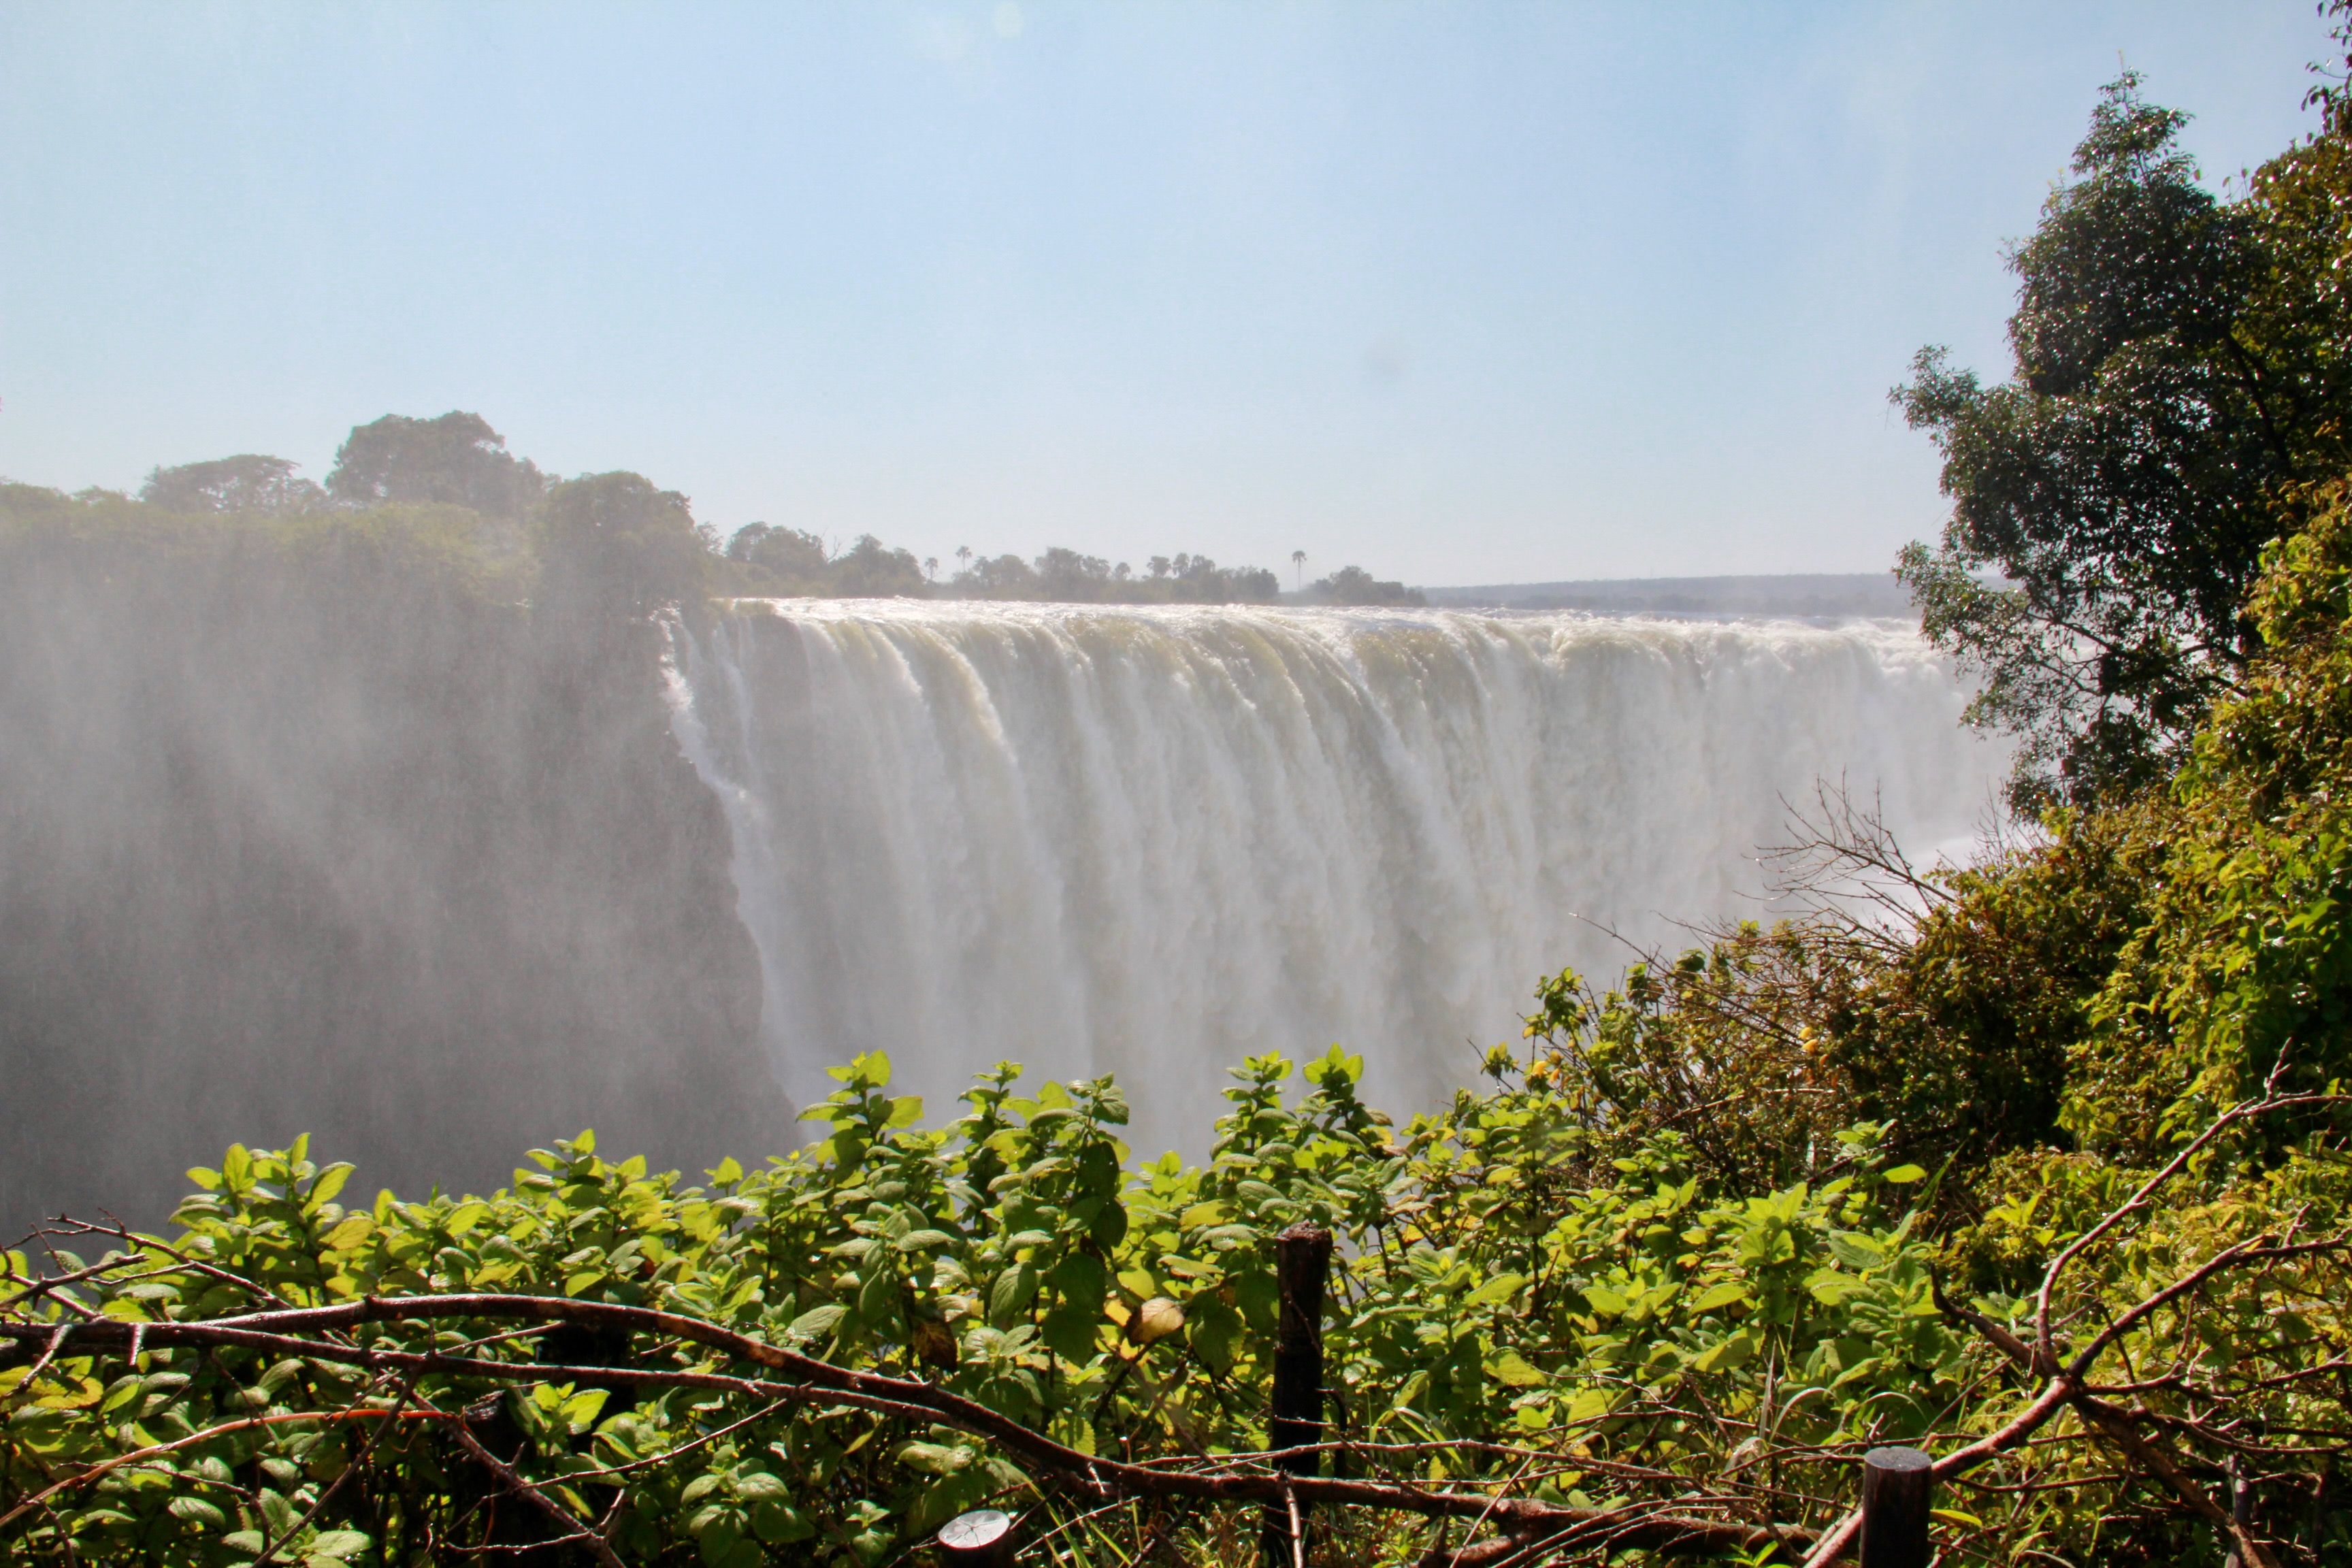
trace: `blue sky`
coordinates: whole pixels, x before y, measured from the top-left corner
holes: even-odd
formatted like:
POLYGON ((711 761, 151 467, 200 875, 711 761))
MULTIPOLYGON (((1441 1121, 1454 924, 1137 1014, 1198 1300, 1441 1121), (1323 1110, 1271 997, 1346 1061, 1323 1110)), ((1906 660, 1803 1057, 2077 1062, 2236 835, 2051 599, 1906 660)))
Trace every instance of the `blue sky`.
POLYGON ((2000 248, 2025 233, 2118 58, 2147 73, 2150 96, 2196 112, 2188 142, 2218 181, 2305 130, 2304 67, 2328 45, 2307 0, 1872 4, 856 4, 109 5, 0 4, 0 475, 47 484, 134 487, 150 466, 258 449, 324 471, 348 426, 380 414, 478 410, 552 471, 633 468, 683 491, 721 530, 761 519, 845 540, 866 531, 934 556, 1067 544, 1118 560, 1184 549, 1287 570, 1290 552, 1425 583, 1876 568, 1941 521, 1933 451, 1887 411, 1884 394, 1925 342, 1997 372, 2011 289, 2000 248))

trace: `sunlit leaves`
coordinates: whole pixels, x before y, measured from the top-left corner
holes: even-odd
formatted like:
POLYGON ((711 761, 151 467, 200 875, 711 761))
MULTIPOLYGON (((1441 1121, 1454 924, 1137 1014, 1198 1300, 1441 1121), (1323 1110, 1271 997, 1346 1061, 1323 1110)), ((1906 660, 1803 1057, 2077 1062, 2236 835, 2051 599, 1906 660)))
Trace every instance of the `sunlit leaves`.
MULTIPOLYGON (((1495 1086, 1400 1132, 1355 1097, 1361 1061, 1334 1050, 1299 1075, 1278 1057, 1240 1069, 1207 1163, 1133 1160, 1119 1138, 1127 1107, 1109 1083, 1023 1086, 1015 1068, 984 1076, 950 1127, 927 1128, 879 1056, 859 1058, 811 1114, 826 1136, 756 1171, 722 1163, 707 1188, 600 1154, 591 1135, 533 1152, 511 1187, 488 1195, 338 1205, 349 1171, 287 1152, 237 1150, 182 1212, 178 1252, 243 1270, 296 1303, 416 1291, 515 1289, 701 1315, 844 1364, 920 1376, 1089 1454, 1260 1447, 1276 1310, 1272 1237, 1304 1219, 1340 1235, 1324 1337, 1329 1379, 1347 1391, 1349 1432, 1372 1441, 1484 1439, 1574 1431, 1586 1442, 1637 1442, 1622 1420, 1630 1386, 1734 1413, 1748 1406, 1766 1365, 1797 1369, 1835 1393, 1790 1419, 1809 1441, 1832 1440, 1946 1375, 1934 1326, 1879 1345, 1927 1287, 1917 1254, 1864 1189, 1842 1182, 1750 1197, 1708 1195, 1671 1136, 1592 1163, 1572 1108, 1516 1060, 1499 1063, 1495 1086)), ((516 1361, 526 1373, 505 1394, 479 1378, 427 1378, 416 1395, 511 1427, 523 1465, 578 1515, 606 1509, 626 1489, 614 1539, 639 1559, 730 1565, 786 1546, 836 1563, 880 1563, 958 1510, 1018 1496, 1027 1482, 985 1441, 842 1406, 746 1407, 733 1396, 601 1384, 588 1370, 621 1364, 719 1370, 691 1344, 465 1323, 371 1325, 373 1340, 516 1361), (533 1382, 533 1363, 568 1370, 533 1382)), ((481 1527, 444 1448, 400 1412, 397 1388, 362 1371, 268 1357, 149 1354, 142 1371, 69 1359, 13 1395, 16 1439, 46 1462, 258 1418, 130 1492, 92 1495, 77 1551, 150 1527, 277 1538, 365 1447, 356 1434, 300 1416, 365 1408, 388 1424, 365 1464, 407 1489, 388 1542, 481 1527)), ((118 1283, 83 1291, 100 1310, 153 1315, 249 1310, 252 1293, 158 1252, 118 1283)), ((335 1555, 310 1538, 353 1522, 328 1510, 297 1546, 314 1559, 335 1555)), ((1852 1156, 1865 1168, 1878 1157, 1866 1133, 1852 1156)))

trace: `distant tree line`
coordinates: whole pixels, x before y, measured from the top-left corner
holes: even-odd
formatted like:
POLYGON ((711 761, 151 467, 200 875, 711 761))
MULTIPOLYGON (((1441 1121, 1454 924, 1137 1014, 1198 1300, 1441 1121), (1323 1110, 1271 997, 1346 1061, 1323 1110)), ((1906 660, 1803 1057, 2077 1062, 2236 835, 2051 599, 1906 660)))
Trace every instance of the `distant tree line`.
POLYGON ((1316 583, 1307 596, 1339 605, 1423 605, 1427 602, 1423 593, 1407 587, 1402 582, 1379 580, 1359 566, 1349 565, 1316 583))
POLYGON ((296 513, 336 506, 362 508, 390 504, 455 505, 493 517, 520 518, 546 498, 551 481, 533 464, 509 454, 504 438, 478 414, 454 411, 430 420, 391 415, 354 428, 341 447, 324 487, 294 476, 299 465, 282 458, 248 454, 152 470, 138 496, 144 503, 174 512, 296 513))
POLYGON ((859 536, 847 549, 832 552, 816 534, 755 522, 738 531, 727 544, 726 558, 740 569, 736 578, 744 591, 788 595, 869 595, 1096 603, 1273 603, 1281 596, 1277 578, 1264 567, 1223 567, 1206 555, 1152 556, 1140 574, 1130 565, 1055 546, 1029 561, 1010 552, 990 557, 960 551, 958 571, 942 579, 937 559, 919 563, 910 551, 887 547, 871 534, 859 536))
MULTIPOLYGON (((1055 545, 1030 561, 1010 552, 990 557, 960 549, 955 574, 943 579, 936 558, 919 562, 910 551, 888 547, 870 533, 859 536, 846 550, 833 551, 814 532, 754 521, 732 535, 724 554, 736 569, 734 581, 745 591, 789 595, 894 596, 1089 603, 1276 603, 1283 597, 1276 574, 1262 566, 1222 566, 1205 554, 1152 555, 1139 574, 1130 565, 1055 545)), ((1296 595, 1304 602, 1352 605, 1421 605, 1425 596, 1396 581, 1379 581, 1361 568, 1350 564, 1296 595)))
MULTIPOLYGON (((727 539, 693 519, 686 497, 625 471, 562 481, 507 450, 506 439, 478 413, 455 411, 429 419, 391 415, 352 428, 322 486, 298 476, 299 465, 282 458, 247 454, 152 470, 135 499, 169 513, 287 517, 346 509, 415 506, 460 507, 489 519, 530 522, 546 543, 563 542, 561 589, 632 602, 685 592, 698 584, 714 594, 782 596, 898 597, 1130 604, 1272 604, 1284 598, 1276 573, 1261 566, 1224 566, 1204 554, 1152 555, 1141 569, 1056 545, 1032 559, 958 550, 954 572, 864 533, 842 549, 807 530, 753 521, 727 539)), ((1298 602, 1348 605, 1420 605, 1421 593, 1349 564, 1292 596, 1298 602)), ((87 491, 79 500, 129 501, 116 492, 87 491)))

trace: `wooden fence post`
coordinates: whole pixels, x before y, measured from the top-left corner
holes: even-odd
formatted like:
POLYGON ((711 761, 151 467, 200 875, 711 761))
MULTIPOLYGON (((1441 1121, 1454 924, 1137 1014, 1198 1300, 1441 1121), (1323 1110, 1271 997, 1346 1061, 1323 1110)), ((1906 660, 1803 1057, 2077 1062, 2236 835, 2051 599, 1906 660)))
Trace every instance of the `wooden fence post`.
POLYGON ((1864 1457, 1860 1555, 1862 1568, 1927 1568, 1932 1553, 1928 1534, 1933 1480, 1932 1458, 1918 1449, 1889 1446, 1872 1449, 1864 1457))
POLYGON ((995 1509, 983 1509, 957 1515, 940 1529, 936 1537, 944 1560, 961 1568, 1009 1568, 1013 1561, 1013 1521, 1007 1513, 995 1509))
MULTIPOLYGON (((1328 1230, 1303 1222, 1286 1230, 1276 1238, 1279 1305, 1268 1437, 1269 1448, 1278 1450, 1323 1442, 1325 1435, 1321 1330, 1332 1238, 1328 1230)), ((1307 1531, 1307 1505, 1293 1500, 1268 1504, 1263 1513, 1261 1552, 1265 1568, 1305 1568, 1307 1531)), ((1319 1472, 1319 1455, 1307 1454, 1276 1458, 1276 1467, 1291 1475, 1310 1475, 1319 1472)))

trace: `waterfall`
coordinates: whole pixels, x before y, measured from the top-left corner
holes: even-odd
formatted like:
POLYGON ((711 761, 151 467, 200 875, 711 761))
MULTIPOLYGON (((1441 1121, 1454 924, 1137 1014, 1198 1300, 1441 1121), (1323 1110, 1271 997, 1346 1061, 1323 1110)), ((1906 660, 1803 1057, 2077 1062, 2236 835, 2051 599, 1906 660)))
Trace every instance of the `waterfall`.
POLYGON ((1790 803, 1827 778, 1880 804, 1885 823, 1916 856, 1966 847, 2003 770, 2000 751, 1957 724, 1968 692, 1912 629, 1889 623, 1729 625, 1442 612, 740 601, 708 625, 672 624, 668 672, 677 735, 730 816, 738 909, 763 966, 763 1033, 790 1093, 805 1104, 830 1089, 824 1068, 879 1048, 939 1117, 978 1069, 1007 1057, 1053 1078, 1116 1074, 1135 1105, 1135 1145, 1200 1152, 1230 1068, 1253 1053, 1317 1054, 1334 1040, 1364 1056, 1374 1102, 1410 1110, 1466 1080, 1485 1046, 1513 1037, 1538 976, 1567 964, 1612 979, 1638 945, 1680 942, 1685 922, 1762 912, 1758 848, 1786 837, 1790 803))

